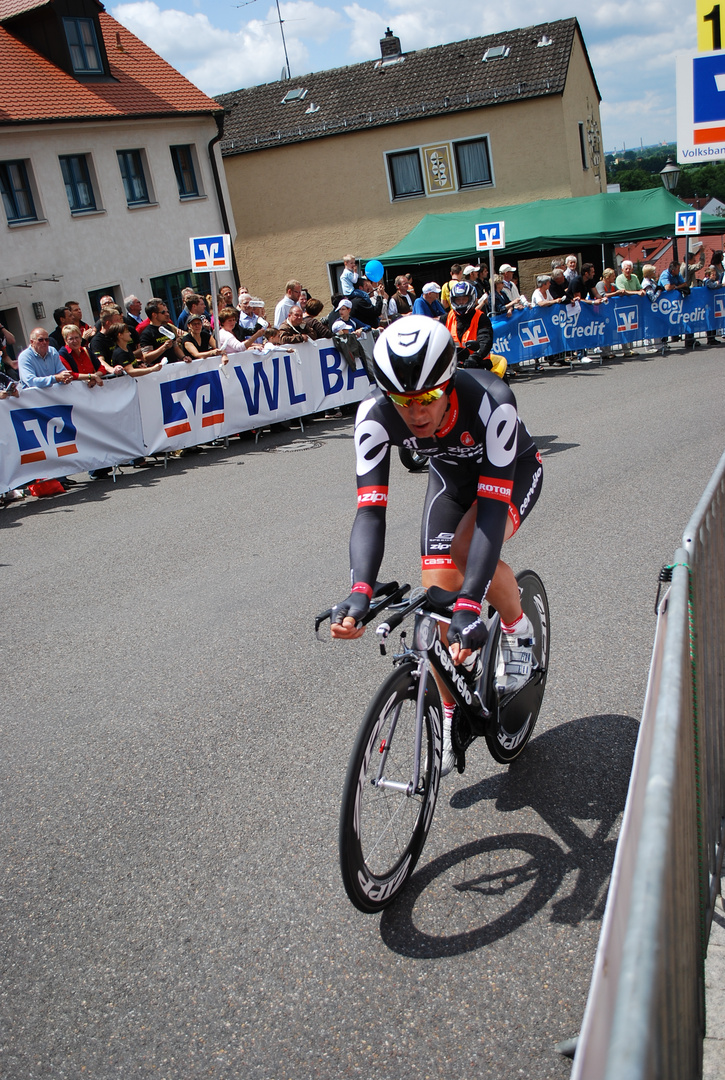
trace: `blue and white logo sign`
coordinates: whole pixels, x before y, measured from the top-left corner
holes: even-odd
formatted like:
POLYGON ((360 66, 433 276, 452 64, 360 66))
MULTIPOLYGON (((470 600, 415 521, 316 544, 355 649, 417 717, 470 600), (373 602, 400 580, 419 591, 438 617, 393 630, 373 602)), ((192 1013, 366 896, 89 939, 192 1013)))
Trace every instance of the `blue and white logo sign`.
POLYGON ((638 309, 635 305, 631 307, 619 306, 615 310, 618 333, 626 333, 634 331, 638 329, 638 309))
POLYGON ((191 267, 194 272, 207 271, 231 271, 231 247, 229 233, 207 236, 190 238, 191 260, 191 267))
POLYGON ((677 212, 675 218, 675 235, 679 236, 700 235, 701 227, 701 211, 689 210, 677 212))
POLYGON ((519 327, 519 336, 524 349, 539 348, 550 343, 550 339, 549 334, 544 322, 540 318, 519 327))
POLYGON ((476 249, 480 251, 483 250, 499 250, 505 248, 505 223, 502 221, 476 225, 476 249))

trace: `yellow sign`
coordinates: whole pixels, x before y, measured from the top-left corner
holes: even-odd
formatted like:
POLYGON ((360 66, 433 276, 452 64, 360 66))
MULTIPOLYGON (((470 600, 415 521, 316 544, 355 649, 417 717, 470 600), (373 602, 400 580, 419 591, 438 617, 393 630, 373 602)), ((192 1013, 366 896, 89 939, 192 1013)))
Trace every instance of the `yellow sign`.
POLYGON ((425 173, 426 188, 429 195, 433 195, 454 192, 456 188, 451 159, 451 144, 438 145, 422 147, 425 173))
POLYGON ((713 0, 696 0, 697 38, 697 47, 700 52, 720 51, 723 47, 723 31, 725 31, 725 11, 722 3, 713 0))

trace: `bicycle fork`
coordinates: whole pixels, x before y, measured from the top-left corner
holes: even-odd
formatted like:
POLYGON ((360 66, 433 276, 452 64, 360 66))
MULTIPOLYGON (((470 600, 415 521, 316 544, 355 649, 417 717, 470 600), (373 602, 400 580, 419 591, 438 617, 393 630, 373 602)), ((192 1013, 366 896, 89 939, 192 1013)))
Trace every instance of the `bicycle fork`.
POLYGON ((413 796, 418 790, 420 775, 424 717, 424 705, 429 665, 428 657, 424 655, 418 658, 418 664, 414 674, 418 681, 416 704, 414 761, 413 775, 408 784, 386 779, 384 774, 387 759, 394 735, 403 702, 398 703, 388 731, 386 742, 377 776, 372 782, 374 787, 397 791, 409 797, 413 796))

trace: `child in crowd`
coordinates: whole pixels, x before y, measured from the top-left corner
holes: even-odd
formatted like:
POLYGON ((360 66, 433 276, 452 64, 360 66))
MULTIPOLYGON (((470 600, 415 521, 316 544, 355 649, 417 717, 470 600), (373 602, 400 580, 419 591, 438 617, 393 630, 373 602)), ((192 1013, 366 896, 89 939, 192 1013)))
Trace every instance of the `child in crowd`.
POLYGON ((336 310, 338 314, 338 318, 334 321, 331 327, 333 334, 341 334, 345 336, 351 333, 355 334, 359 338, 363 330, 356 330, 354 325, 350 319, 352 304, 348 299, 343 298, 337 306, 336 310))
POLYGON ((264 354, 278 350, 282 350, 286 353, 293 353, 297 351, 289 346, 281 343, 281 330, 275 327, 269 327, 263 331, 264 343, 259 350, 264 354))
POLYGON ((344 296, 356 296, 362 299, 366 299, 367 295, 365 291, 359 286, 360 278, 358 263, 353 255, 349 254, 343 257, 344 268, 340 277, 340 289, 344 296))

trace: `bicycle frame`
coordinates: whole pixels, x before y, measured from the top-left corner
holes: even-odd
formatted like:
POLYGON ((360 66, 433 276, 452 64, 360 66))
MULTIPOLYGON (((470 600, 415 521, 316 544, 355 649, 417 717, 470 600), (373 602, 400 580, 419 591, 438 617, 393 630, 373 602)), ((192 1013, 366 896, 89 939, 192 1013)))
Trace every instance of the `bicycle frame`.
MULTIPOLYGON (((384 751, 374 786, 401 791, 410 797, 417 791, 419 782, 423 731, 423 708, 429 670, 434 671, 471 724, 472 731, 477 735, 485 735, 490 729, 491 712, 484 704, 466 677, 465 669, 457 668, 441 638, 438 626, 439 622, 450 622, 445 617, 419 609, 416 613, 413 635, 413 647, 393 659, 400 662, 415 660, 415 668, 411 667, 418 681, 416 716, 414 771, 412 779, 407 785, 400 782, 387 780, 384 775, 385 763, 387 759, 388 747, 384 751)), ((385 623, 377 631, 384 639, 390 631, 385 623)), ((388 738, 391 742, 397 721, 397 716, 392 720, 388 738)))

